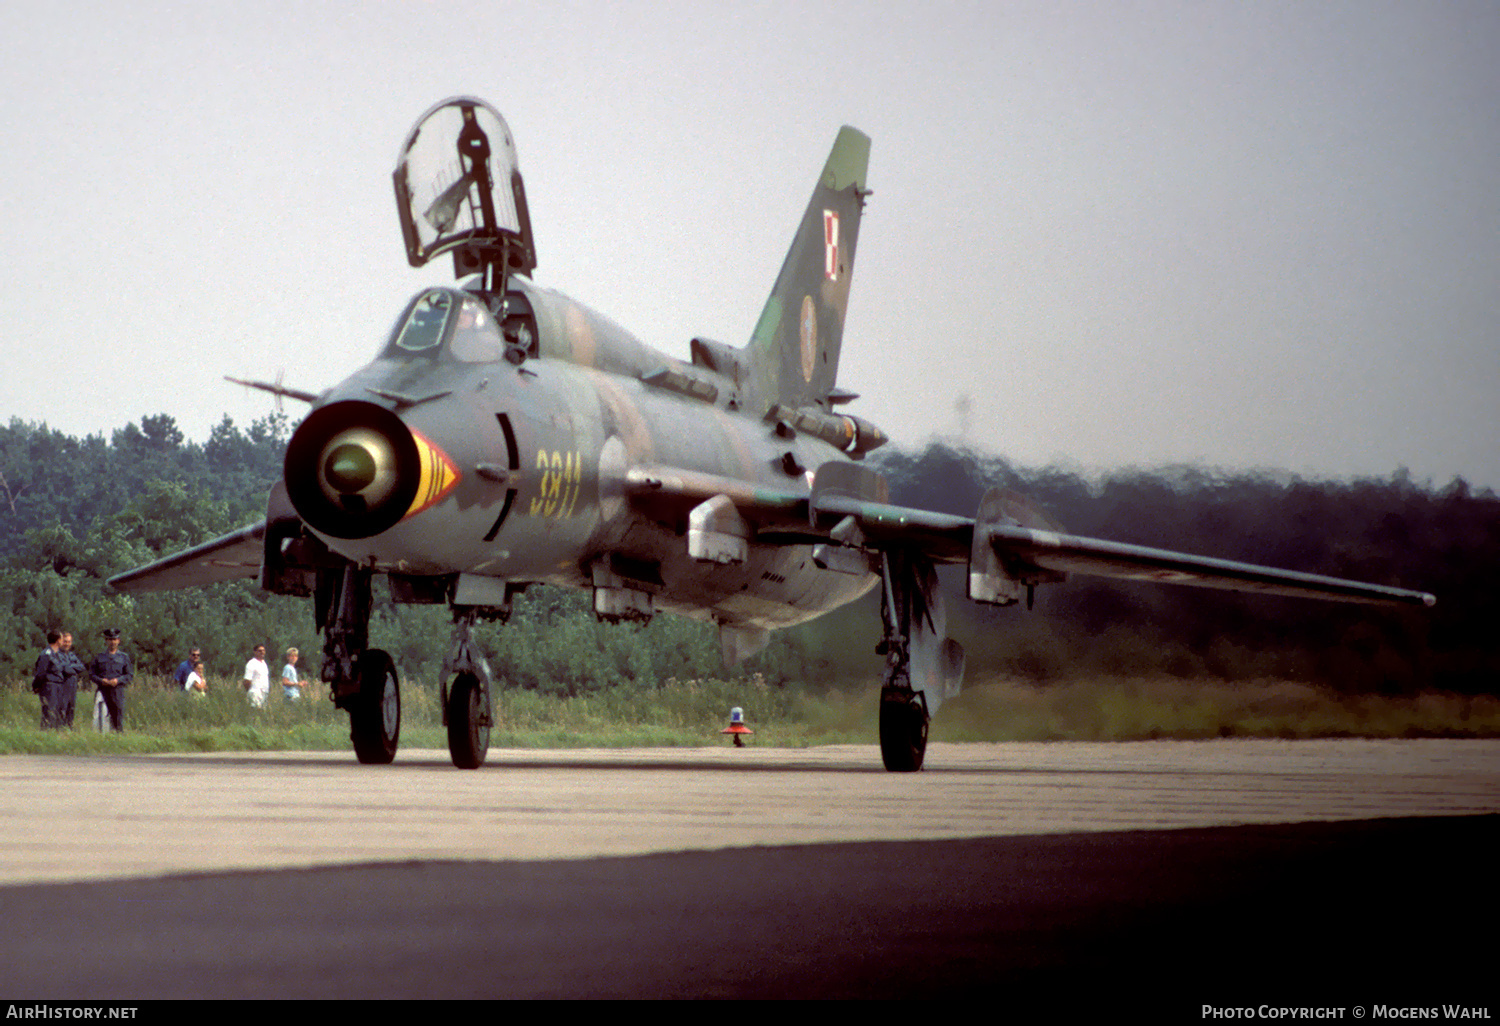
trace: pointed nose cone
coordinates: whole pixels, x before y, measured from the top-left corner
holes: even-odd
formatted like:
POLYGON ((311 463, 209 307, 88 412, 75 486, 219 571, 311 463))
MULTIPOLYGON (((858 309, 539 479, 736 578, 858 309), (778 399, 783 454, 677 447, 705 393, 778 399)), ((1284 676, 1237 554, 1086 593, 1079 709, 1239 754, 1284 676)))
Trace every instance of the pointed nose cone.
POLYGON ((462 478, 451 459, 435 444, 403 423, 394 413, 372 403, 346 400, 315 410, 296 431, 289 443, 284 468, 288 494, 296 511, 312 528, 334 538, 357 539, 378 535, 404 519, 442 500, 462 478))

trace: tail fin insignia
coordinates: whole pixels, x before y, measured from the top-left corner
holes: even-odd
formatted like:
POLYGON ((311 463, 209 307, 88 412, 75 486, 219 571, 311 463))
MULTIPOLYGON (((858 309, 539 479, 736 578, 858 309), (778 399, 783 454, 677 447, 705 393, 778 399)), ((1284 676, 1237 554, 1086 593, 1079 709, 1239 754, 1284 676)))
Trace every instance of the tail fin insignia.
POLYGON ((839 225, 838 212, 833 210, 824 210, 825 238, 825 276, 827 281, 836 281, 838 273, 839 225))

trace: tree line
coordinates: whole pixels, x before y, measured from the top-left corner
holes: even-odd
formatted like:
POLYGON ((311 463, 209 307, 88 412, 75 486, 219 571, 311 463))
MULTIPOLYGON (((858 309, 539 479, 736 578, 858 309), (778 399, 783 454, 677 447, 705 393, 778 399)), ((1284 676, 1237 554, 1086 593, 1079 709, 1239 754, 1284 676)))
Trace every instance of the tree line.
MULTIPOLYGON (((269 482, 277 479, 290 426, 284 414, 272 413, 241 430, 226 414, 202 444, 187 440, 170 415, 148 416, 113 432, 109 441, 99 434, 78 439, 45 426, 14 420, 0 428, 0 577, 10 614, 0 626, 0 679, 28 676, 49 628, 71 629, 79 651, 92 653, 106 627, 120 627, 141 671, 154 672, 185 657, 188 646, 201 640, 205 650, 232 648, 242 668, 253 634, 289 620, 291 609, 238 584, 135 599, 115 594, 103 583, 114 574, 208 539, 263 516, 269 482)), ((231 672, 227 657, 220 672, 231 672)))
MULTIPOLYGON (((1406 693, 1433 688, 1464 693, 1494 692, 1500 682, 1500 645, 1493 629, 1500 606, 1487 577, 1500 562, 1500 498, 1457 479, 1441 488, 1415 482, 1401 470, 1387 479, 1320 482, 1283 474, 1228 474, 1197 468, 1118 471, 1093 478, 1054 467, 1028 470, 995 456, 934 442, 921 451, 885 450, 870 462, 889 479, 896 503, 972 516, 985 489, 994 484, 1025 495, 1053 521, 1072 533, 1431 591, 1439 597, 1437 608, 1397 610, 1080 577, 1037 589, 1036 609, 984 607, 964 599, 962 567, 945 570, 950 628, 969 653, 970 679, 997 674, 1045 682, 1095 674, 1294 679, 1354 692, 1406 693)), ((212 674, 235 679, 252 645, 299 646, 314 677, 320 645, 306 600, 261 594, 250 581, 134 598, 113 594, 103 582, 111 575, 257 520, 280 469, 290 421, 278 412, 240 428, 226 415, 202 444, 188 440, 165 413, 83 440, 16 419, 0 429, 0 574, 10 614, 0 626, 0 680, 27 676, 50 626, 67 625, 87 653, 107 626, 120 626, 142 673, 167 673, 194 643, 203 646, 212 674)), ((488 625, 478 633, 497 673, 513 685, 567 693, 719 674, 713 628, 662 615, 644 627, 595 624, 585 595, 533 587, 524 594, 509 626, 488 625)), ((770 649, 737 671, 777 682, 822 683, 877 676, 878 598, 777 636, 770 649)), ((378 588, 371 643, 389 650, 406 676, 435 680, 450 626, 440 607, 393 606, 378 588)))
MULTIPOLYGON (((1053 467, 1032 471, 996 457, 934 443, 919 453, 892 452, 877 462, 891 483, 893 502, 972 516, 985 489, 994 484, 1026 495, 1054 522, 1069 533, 1432 592, 1439 598, 1435 609, 1380 607, 1081 577, 1039 588, 1033 613, 949 600, 950 621, 970 652, 970 665, 1042 680, 1089 672, 1242 678, 1278 677, 1322 684, 1347 692, 1406 693, 1434 688, 1465 693, 1494 692, 1500 683, 1500 643, 1493 625, 1500 619, 1500 603, 1490 578, 1500 562, 1500 501, 1490 489, 1474 490, 1460 477, 1440 488, 1416 483, 1404 469, 1385 479, 1311 480, 1284 473, 1224 473, 1196 467, 1121 470, 1093 479, 1053 467)), ((951 591, 962 591, 962 578, 954 574, 951 591)))

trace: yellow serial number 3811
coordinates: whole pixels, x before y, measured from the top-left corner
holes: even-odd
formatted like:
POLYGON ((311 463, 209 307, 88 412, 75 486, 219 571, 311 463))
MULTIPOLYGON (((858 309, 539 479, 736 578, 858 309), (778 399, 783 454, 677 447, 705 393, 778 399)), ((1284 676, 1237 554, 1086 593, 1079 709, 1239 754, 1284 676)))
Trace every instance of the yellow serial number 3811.
POLYGON ((540 473, 540 483, 538 493, 530 502, 529 515, 565 518, 573 515, 582 480, 582 455, 575 451, 566 452, 538 450, 535 467, 540 473))

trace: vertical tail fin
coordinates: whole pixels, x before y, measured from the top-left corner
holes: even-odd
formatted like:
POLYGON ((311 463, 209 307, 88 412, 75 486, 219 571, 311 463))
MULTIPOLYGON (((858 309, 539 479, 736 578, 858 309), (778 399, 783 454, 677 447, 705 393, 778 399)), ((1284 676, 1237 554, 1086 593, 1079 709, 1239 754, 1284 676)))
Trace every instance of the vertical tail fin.
POLYGON ((768 409, 774 402, 790 408, 815 404, 826 409, 835 384, 861 213, 868 191, 865 186, 870 147, 870 137, 846 125, 839 132, 777 280, 749 344, 757 399, 768 409))

